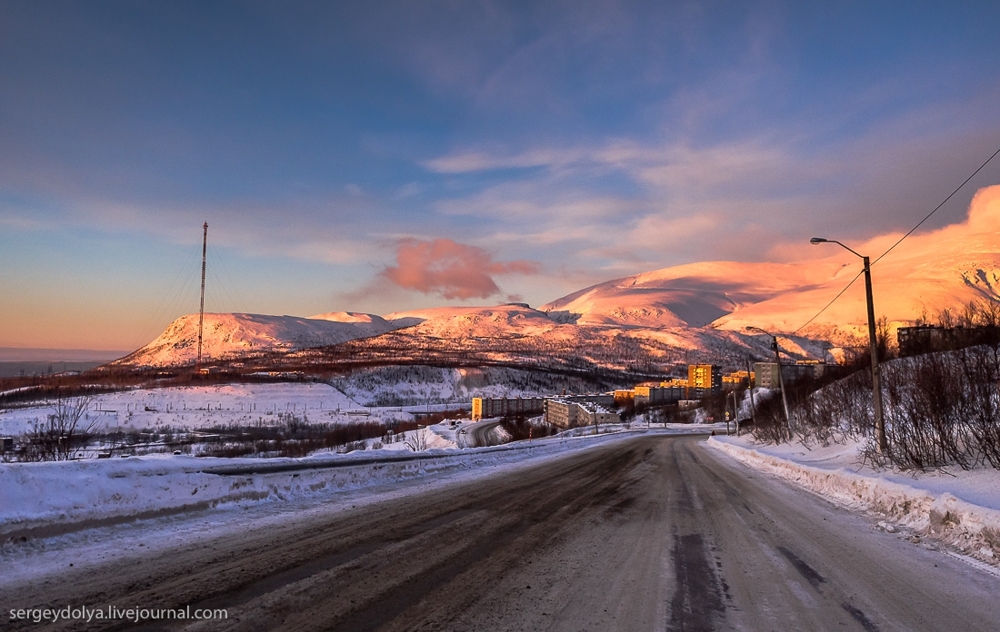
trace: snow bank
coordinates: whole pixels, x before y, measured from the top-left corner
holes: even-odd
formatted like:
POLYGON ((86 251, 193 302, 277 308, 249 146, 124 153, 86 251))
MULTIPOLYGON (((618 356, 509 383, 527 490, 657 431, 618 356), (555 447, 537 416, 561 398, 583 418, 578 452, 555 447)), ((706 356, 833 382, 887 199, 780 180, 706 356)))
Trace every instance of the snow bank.
POLYGON ((797 446, 762 446, 750 444, 748 438, 711 437, 705 444, 726 453, 754 468, 783 478, 841 505, 874 512, 888 521, 879 522, 880 528, 894 532, 899 525, 913 532, 915 538, 928 537, 944 542, 981 561, 997 564, 1000 545, 1000 471, 977 471, 965 476, 941 472, 923 476, 877 471, 857 465, 857 446, 851 444, 809 451, 797 446), (969 501, 972 497, 982 504, 969 501))

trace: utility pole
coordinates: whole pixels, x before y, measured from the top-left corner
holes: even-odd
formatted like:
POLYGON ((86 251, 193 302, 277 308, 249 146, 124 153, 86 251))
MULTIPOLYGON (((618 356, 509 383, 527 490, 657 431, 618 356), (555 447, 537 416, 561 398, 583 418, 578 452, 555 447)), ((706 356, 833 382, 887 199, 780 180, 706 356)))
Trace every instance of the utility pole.
POLYGON ((877 439, 880 453, 885 454, 887 450, 887 445, 881 397, 880 378, 880 372, 876 331, 869 257, 863 255, 863 261, 866 290, 867 313, 872 371, 873 393, 873 403, 875 415, 877 439))
MULTIPOLYGON (((737 388, 734 388, 733 392, 732 390, 734 412, 733 417, 734 423, 737 431, 737 435, 739 435, 739 415, 737 395, 737 388)), ((729 434, 728 423, 727 425, 727 435, 729 434)))
POLYGON ((206 267, 207 235, 208 225, 206 220, 203 226, 203 244, 201 274, 201 287, 199 316, 198 339, 196 369, 196 374, 201 372, 203 338, 204 305, 205 291, 206 267))
POLYGON ((773 336, 772 344, 774 349, 780 389, 782 396, 782 401, 788 427, 790 438, 792 434, 792 428, 786 394, 786 390, 783 380, 783 374, 780 361, 780 354, 777 336, 773 336))
POLYGON ((862 259, 866 290, 867 316, 868 323, 873 393, 873 402, 877 442, 880 453, 885 454, 888 450, 882 403, 880 383, 880 376, 875 319, 869 257, 860 254, 838 241, 815 237, 809 241, 813 245, 821 243, 834 243, 862 259))
MULTIPOLYGON (((755 404, 753 391, 754 387, 754 378, 751 364, 749 358, 746 361, 748 376, 748 385, 750 393, 751 409, 751 416, 755 429, 756 427, 755 408, 755 404)), ((739 434, 739 428, 737 425, 737 434, 739 434)))
POLYGON ((785 386, 783 380, 783 373, 781 369, 780 354, 778 342, 778 336, 771 333, 758 327, 748 326, 746 330, 751 331, 755 331, 766 334, 772 338, 772 348, 775 354, 775 361, 778 377, 779 387, 781 391, 783 408, 790 437, 792 436, 792 425, 788 406, 785 386))

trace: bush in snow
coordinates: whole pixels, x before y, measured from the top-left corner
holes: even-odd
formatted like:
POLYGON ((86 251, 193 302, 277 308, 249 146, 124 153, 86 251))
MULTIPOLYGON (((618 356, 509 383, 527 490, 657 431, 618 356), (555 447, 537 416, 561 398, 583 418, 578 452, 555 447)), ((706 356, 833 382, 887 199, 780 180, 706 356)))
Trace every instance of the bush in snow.
POLYGON ((404 444, 411 450, 415 452, 426 450, 428 446, 427 439, 426 430, 422 428, 408 434, 404 444))
MULTIPOLYGON (((865 442, 862 455, 876 466, 890 465, 904 469, 922 469, 956 465, 968 469, 988 465, 1000 470, 1000 344, 972 347, 893 360, 882 365, 881 377, 887 450, 879 451, 874 430, 874 412, 870 373, 864 369, 803 396, 792 388, 787 389, 796 438, 805 443, 816 441, 824 444, 844 438, 864 438, 865 442)), ((755 435, 759 440, 774 441, 780 437, 767 434, 766 428, 756 428, 755 435)), ((775 425, 774 415, 761 415, 758 407, 758 423, 775 425)))
POLYGON ((97 421, 89 419, 86 414, 90 404, 89 398, 83 397, 71 400, 58 399, 53 407, 53 412, 47 415, 45 421, 36 420, 15 453, 16 460, 32 462, 37 461, 61 461, 68 460, 92 438, 97 421))

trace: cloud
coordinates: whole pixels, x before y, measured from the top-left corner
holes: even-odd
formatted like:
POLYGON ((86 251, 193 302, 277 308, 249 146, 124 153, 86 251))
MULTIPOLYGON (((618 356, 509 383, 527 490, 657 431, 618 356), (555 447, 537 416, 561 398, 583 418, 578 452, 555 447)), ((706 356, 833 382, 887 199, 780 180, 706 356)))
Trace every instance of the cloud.
POLYGON ((397 246, 396 265, 388 267, 379 274, 402 288, 429 294, 438 294, 447 299, 487 298, 502 292, 493 279, 493 275, 519 274, 526 275, 537 274, 541 267, 537 262, 522 260, 503 262, 494 261, 491 255, 484 249, 446 239, 420 240, 411 238, 400 240, 397 246))

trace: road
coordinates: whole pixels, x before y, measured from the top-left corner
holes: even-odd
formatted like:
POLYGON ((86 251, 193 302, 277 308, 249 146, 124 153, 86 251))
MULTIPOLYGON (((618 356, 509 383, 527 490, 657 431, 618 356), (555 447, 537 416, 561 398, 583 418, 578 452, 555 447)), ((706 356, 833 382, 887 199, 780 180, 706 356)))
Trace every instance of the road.
POLYGON ((490 420, 486 421, 481 421, 466 425, 462 429, 462 436, 464 440, 464 447, 484 447, 492 445, 496 445, 500 442, 495 441, 491 441, 490 434, 501 422, 498 420, 490 420))
POLYGON ((113 560, 96 569, 7 588, 0 595, 3 612, 14 605, 133 604, 229 608, 229 619, 193 626, 205 630, 631 630, 1000 630, 1000 580, 953 557, 872 529, 873 519, 842 510, 813 495, 746 468, 689 437, 639 436, 567 455, 478 482, 463 482, 330 515, 315 516, 235 538, 220 537, 144 561, 113 560))

